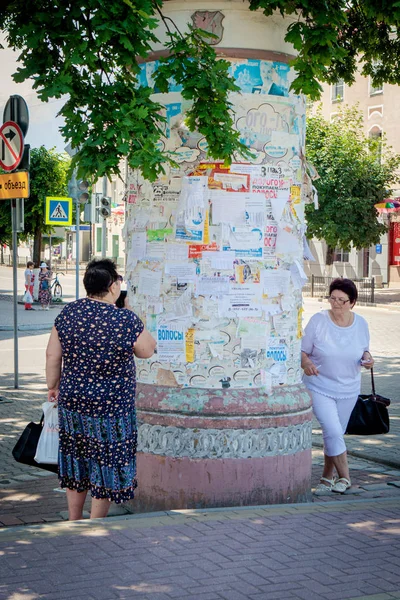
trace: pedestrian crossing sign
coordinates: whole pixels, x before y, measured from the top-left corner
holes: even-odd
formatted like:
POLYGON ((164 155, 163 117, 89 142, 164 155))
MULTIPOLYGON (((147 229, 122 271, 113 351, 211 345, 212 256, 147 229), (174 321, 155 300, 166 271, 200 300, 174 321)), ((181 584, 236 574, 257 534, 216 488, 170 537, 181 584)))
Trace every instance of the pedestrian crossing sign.
POLYGON ((51 225, 68 226, 72 224, 72 198, 66 197, 46 197, 45 212, 45 223, 51 225))

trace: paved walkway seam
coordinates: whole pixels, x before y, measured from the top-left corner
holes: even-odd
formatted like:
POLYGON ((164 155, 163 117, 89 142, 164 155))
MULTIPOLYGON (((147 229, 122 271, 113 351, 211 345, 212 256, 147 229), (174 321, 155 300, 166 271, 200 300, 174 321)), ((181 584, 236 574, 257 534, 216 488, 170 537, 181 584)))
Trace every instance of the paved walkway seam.
POLYGON ((397 498, 375 498, 344 501, 340 502, 332 501, 321 504, 311 503, 287 505, 287 504, 224 508, 202 509, 186 509, 152 513, 140 513, 93 520, 87 519, 73 522, 63 521, 52 523, 7 527, 0 531, 0 541, 23 540, 32 536, 36 539, 57 537, 61 535, 73 533, 91 535, 102 535, 109 531, 117 531, 125 529, 138 529, 208 522, 266 518, 270 516, 299 515, 321 513, 346 513, 371 509, 381 510, 382 509, 399 508, 399 502, 397 498))

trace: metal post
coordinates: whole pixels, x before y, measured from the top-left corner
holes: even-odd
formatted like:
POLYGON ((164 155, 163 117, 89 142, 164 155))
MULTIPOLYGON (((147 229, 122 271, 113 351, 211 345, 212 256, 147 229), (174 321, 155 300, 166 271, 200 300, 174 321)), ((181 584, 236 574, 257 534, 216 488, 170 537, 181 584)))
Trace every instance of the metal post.
MULTIPOLYGON (((107 225, 106 218, 103 217, 102 228, 102 258, 106 258, 106 251, 107 231, 107 225)), ((107 177, 103 175, 103 196, 106 197, 107 195, 107 177)))
POLYGON ((77 198, 76 203, 76 300, 80 299, 79 298, 79 267, 80 245, 80 204, 77 198))
POLYGON ((52 250, 52 245, 51 234, 49 234, 49 269, 51 272, 51 268, 52 250))
POLYGON ((372 277, 371 286, 371 303, 373 304, 375 301, 375 277, 372 277))
MULTIPOLYGON (((18 317, 17 310, 18 306, 17 293, 17 251, 18 247, 17 230, 17 199, 11 199, 12 236, 13 273, 13 309, 14 331, 14 388, 19 389, 18 372, 18 317)), ((16 121, 18 118, 18 101, 16 97, 10 96, 10 116, 12 121, 16 121)))
POLYGON ((105 258, 106 256, 106 248, 107 232, 106 228, 107 224, 106 222, 106 218, 103 218, 102 227, 102 258, 105 258))
POLYGON ((312 274, 311 277, 311 297, 314 297, 314 274, 312 274))
POLYGON ((92 259, 93 253, 93 244, 92 237, 93 225, 91 220, 89 226, 90 228, 89 233, 90 231, 89 240, 89 261, 93 260, 92 259))
POLYGON ((17 248, 18 244, 17 233, 17 229, 16 206, 17 200, 13 199, 11 202, 12 234, 13 277, 13 310, 14 332, 14 388, 19 389, 18 372, 18 317, 17 310, 18 306, 17 293, 17 248))

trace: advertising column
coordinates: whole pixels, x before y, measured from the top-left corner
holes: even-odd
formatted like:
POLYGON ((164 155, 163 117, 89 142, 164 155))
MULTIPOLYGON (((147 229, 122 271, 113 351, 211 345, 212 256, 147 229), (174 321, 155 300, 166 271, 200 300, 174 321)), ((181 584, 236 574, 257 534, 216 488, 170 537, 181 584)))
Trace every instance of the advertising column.
MULTIPOLYGON (((177 168, 166 166, 166 174, 152 185, 135 172, 129 174, 125 231, 129 301, 157 341, 156 354, 149 360, 137 360, 139 436, 138 474, 139 486, 134 510, 144 510, 304 501, 309 498, 311 466, 311 401, 301 382, 300 355, 302 307, 301 289, 306 279, 302 266, 305 227, 304 220, 303 182, 307 179, 304 156, 305 130, 305 101, 288 90, 294 75, 289 66, 288 54, 256 49, 223 53, 240 91, 231 96, 236 127, 253 156, 250 161, 237 154, 230 166, 208 157, 206 139, 185 127, 185 113, 189 105, 173 83, 169 93, 154 95, 165 107, 167 122, 160 146, 173 153, 177 168)), ((245 3, 228 3, 239 7, 220 12, 227 27, 233 29, 252 17, 245 3)), ((157 67, 157 59, 141 66, 141 85, 154 86, 152 76, 157 67)), ((266 30, 277 25, 260 15, 266 30)))

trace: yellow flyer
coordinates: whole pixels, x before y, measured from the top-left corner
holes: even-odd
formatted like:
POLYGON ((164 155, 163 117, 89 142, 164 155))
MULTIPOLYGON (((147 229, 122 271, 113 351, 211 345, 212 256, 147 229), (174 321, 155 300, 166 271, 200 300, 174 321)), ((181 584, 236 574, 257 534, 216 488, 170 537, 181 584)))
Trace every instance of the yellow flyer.
POLYGON ((195 329, 188 329, 186 332, 185 336, 186 362, 194 362, 195 352, 194 343, 195 329))

